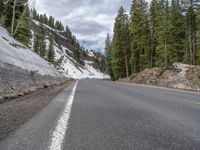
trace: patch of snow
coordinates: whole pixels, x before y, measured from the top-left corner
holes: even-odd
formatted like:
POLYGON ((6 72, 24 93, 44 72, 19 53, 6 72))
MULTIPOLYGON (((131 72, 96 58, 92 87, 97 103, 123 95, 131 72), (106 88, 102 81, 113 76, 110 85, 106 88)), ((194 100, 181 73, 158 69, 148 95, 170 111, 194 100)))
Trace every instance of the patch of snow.
POLYGON ((29 30, 31 31, 31 36, 32 36, 30 40, 30 44, 29 45, 32 50, 34 46, 34 31, 33 30, 29 30))
POLYGON ((176 78, 179 79, 185 79, 186 77, 186 71, 189 69, 190 65, 179 63, 174 63, 173 66, 175 68, 181 70, 178 74, 176 78))
POLYGON ((94 53, 91 51, 87 54, 91 57, 94 57, 94 53))

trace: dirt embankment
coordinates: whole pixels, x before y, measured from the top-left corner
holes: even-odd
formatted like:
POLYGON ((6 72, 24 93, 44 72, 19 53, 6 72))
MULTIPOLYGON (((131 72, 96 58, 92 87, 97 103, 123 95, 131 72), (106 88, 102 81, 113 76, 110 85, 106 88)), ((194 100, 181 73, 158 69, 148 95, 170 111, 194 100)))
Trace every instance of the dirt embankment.
POLYGON ((39 90, 37 89, 47 88, 47 87, 59 84, 66 82, 67 79, 63 77, 54 77, 46 75, 41 75, 35 71, 30 71, 11 65, 3 63, 0 63, 0 102, 6 99, 25 95, 33 92, 39 90))
POLYGON ((189 90, 200 91, 200 66, 196 66, 183 64, 179 63, 174 63, 172 66, 166 69, 162 68, 157 68, 145 69, 145 70, 135 74, 133 74, 128 78, 120 79, 120 81, 125 82, 133 83, 144 84, 159 86, 171 88, 184 89, 189 90))

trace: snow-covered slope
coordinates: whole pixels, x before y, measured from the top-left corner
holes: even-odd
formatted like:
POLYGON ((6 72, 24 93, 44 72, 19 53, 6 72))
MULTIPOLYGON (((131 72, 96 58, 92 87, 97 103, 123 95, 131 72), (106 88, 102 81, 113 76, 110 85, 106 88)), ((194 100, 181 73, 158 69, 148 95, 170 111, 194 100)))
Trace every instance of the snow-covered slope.
MULTIPOLYGON (((93 63, 95 63, 86 59, 86 58, 82 60, 84 63, 84 65, 76 61, 73 57, 73 51, 68 48, 64 45, 56 43, 56 41, 54 38, 54 48, 56 57, 56 61, 63 59, 62 60, 60 65, 58 68, 60 72, 69 78, 77 79, 90 78, 102 79, 109 78, 109 76, 99 70, 95 68, 94 69, 93 63)), ((61 31, 56 30, 44 24, 40 23, 37 21, 33 20, 33 22, 36 26, 40 26, 41 25, 45 28, 49 35, 53 36, 57 35, 58 37, 62 39, 62 41, 66 41, 66 43, 68 39, 62 35, 61 31)), ((50 41, 49 40, 49 36, 46 36, 46 49, 48 50, 49 45, 50 41)), ((91 52, 87 55, 90 57, 95 57, 93 53, 91 52)))
POLYGON ((0 63, 4 63, 12 65, 19 67, 23 69, 26 69, 30 71, 35 71, 43 75, 57 76, 61 76, 59 72, 51 65, 46 61, 32 51, 33 50, 28 49, 11 37, 8 32, 4 28, 0 27, 0 63))
MULTIPOLYGON (((69 78, 79 79, 86 78, 97 78, 101 79, 105 78, 109 78, 109 76, 105 74, 100 72, 99 70, 94 68, 91 61, 84 60, 85 65, 82 65, 75 61, 73 57, 68 55, 69 53, 73 55, 73 52, 67 48, 63 46, 59 46, 55 41, 54 44, 54 48, 56 56, 56 60, 63 58, 61 64, 59 68, 59 71, 52 66, 54 65, 52 65, 43 59, 31 50, 25 47, 20 43, 17 41, 12 37, 10 35, 4 28, 0 27, 0 63, 5 63, 9 64, 31 71, 35 71, 43 75, 60 76, 60 72, 64 75, 69 78)), ((47 50, 49 45, 49 41, 48 36, 46 40, 47 50)), ((32 30, 32 34, 34 34, 33 32, 32 30)), ((50 27, 47 28, 51 29, 50 27)), ((55 29, 54 32, 56 32, 55 29)))
MULTIPOLYGON (((63 60, 60 66, 60 71, 65 75, 70 78, 76 79, 91 78, 102 79, 109 78, 109 76, 101 72, 97 69, 96 69, 92 66, 93 62, 85 60, 84 61, 85 66, 80 64, 66 53, 66 51, 73 53, 73 52, 69 50, 69 49, 62 46, 61 49, 58 48, 55 42, 54 48, 57 60, 61 58, 62 56, 63 60)), ((48 41, 47 43, 49 43, 48 41)))

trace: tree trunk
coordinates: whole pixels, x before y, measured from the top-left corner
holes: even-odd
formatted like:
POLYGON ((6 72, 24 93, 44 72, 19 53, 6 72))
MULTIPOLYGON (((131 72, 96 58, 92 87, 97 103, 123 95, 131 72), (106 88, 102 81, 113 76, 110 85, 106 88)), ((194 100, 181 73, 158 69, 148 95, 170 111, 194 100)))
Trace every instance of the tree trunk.
POLYGON ((165 49, 164 47, 165 51, 165 67, 167 67, 168 63, 167 57, 168 59, 167 54, 167 41, 165 36, 165 45, 164 43, 165 47, 164 45, 165 49))
POLYGON ((196 54, 197 56, 196 51, 196 35, 194 30, 193 32, 193 65, 196 65, 196 54))
POLYGON ((16 6, 17 0, 14 1, 13 12, 12 20, 11 29, 11 34, 13 37, 14 29, 15 20, 16 6))
POLYGON ((193 50, 192 37, 192 29, 191 20, 191 16, 189 13, 189 34, 188 34, 190 49, 190 64, 193 64, 193 50))
POLYGON ((16 26, 15 31, 13 29, 13 35, 15 35, 16 34, 22 20, 28 8, 28 6, 25 6, 25 8, 16 26))
POLYGON ((125 62, 126 74, 127 79, 129 76, 129 72, 128 63, 128 59, 126 54, 125 58, 125 62))

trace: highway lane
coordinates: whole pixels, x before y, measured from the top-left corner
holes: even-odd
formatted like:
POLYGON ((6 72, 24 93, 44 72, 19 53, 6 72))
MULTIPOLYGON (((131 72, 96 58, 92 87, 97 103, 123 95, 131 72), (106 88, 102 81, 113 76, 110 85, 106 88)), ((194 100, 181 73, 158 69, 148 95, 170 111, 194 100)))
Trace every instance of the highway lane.
POLYGON ((173 90, 120 83, 97 80, 82 80, 72 84, 59 94, 53 101, 34 117, 26 123, 21 126, 0 143, 0 149, 5 150, 23 150, 27 149, 34 150, 49 150, 53 149, 76 150, 147 150, 199 150, 200 144, 200 93, 173 90))

